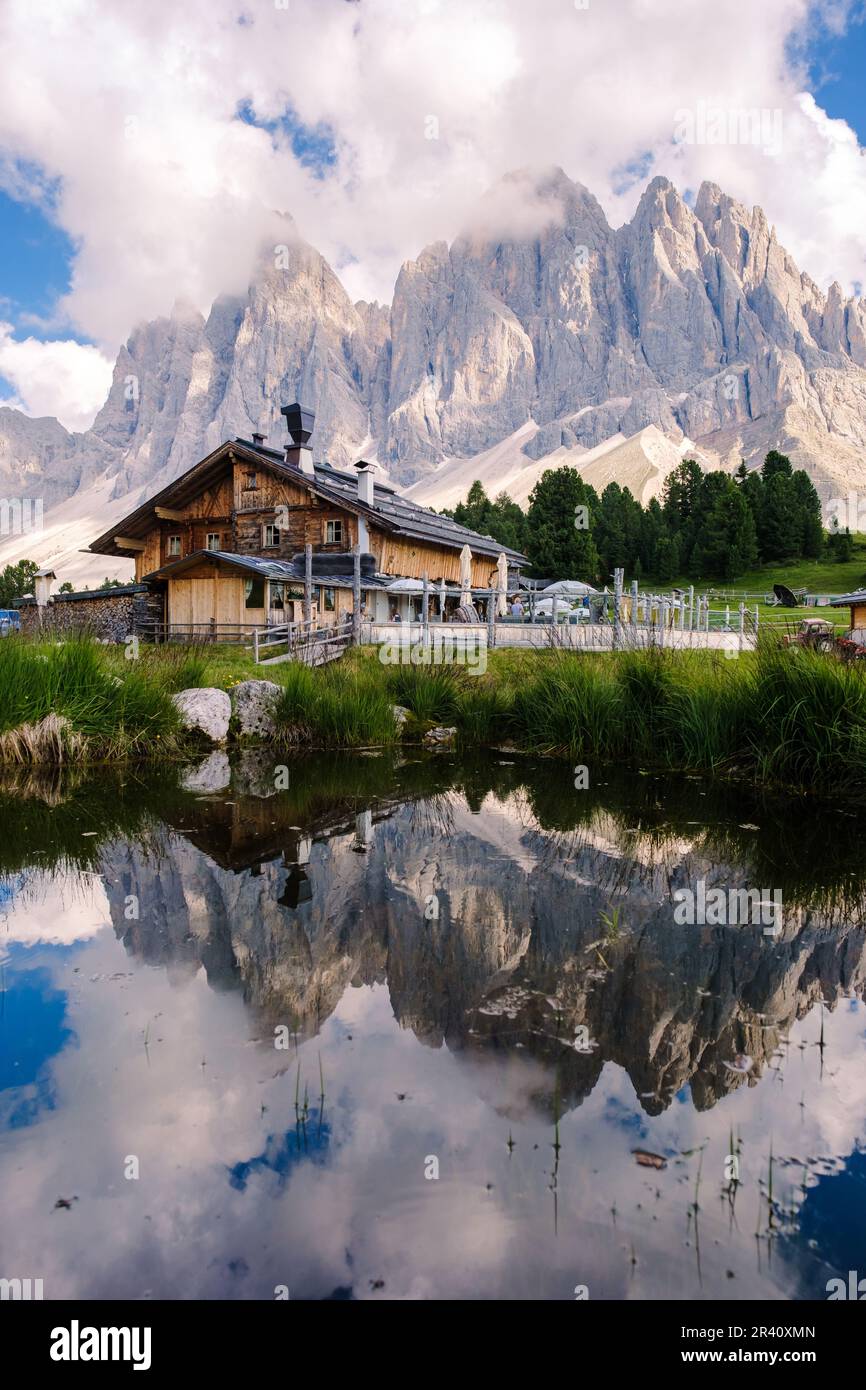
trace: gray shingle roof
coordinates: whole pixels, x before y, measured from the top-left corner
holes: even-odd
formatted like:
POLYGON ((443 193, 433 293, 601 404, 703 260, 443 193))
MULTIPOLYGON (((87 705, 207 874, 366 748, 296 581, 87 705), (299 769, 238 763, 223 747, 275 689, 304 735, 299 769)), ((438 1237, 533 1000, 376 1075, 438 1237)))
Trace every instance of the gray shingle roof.
MULTIPOLYGON (((261 578, 280 581, 302 583, 304 579, 304 566, 296 567, 291 562, 227 552, 200 550, 172 560, 149 574, 146 578, 165 577, 180 573, 204 560, 219 561, 233 568, 241 569, 261 578)), ((353 576, 323 573, 313 573, 313 587, 332 588, 353 588, 353 576)), ((388 576, 361 574, 361 589, 385 589, 390 581, 388 576)))
POLYGON ((495 562, 502 552, 513 566, 527 562, 524 555, 488 537, 482 536, 402 496, 388 485, 374 482, 373 505, 365 504, 358 496, 357 473, 335 469, 326 463, 314 464, 314 477, 310 478, 295 467, 286 463, 283 453, 238 437, 233 443, 228 441, 150 498, 92 542, 89 549, 92 553, 119 554, 115 541, 117 536, 142 537, 152 527, 155 506, 181 504, 195 496, 215 477, 224 465, 227 452, 232 449, 243 458, 260 459, 276 473, 313 487, 320 496, 363 516, 387 532, 458 550, 468 543, 474 554, 490 556, 495 562))
POLYGON ((827 606, 848 606, 862 603, 866 605, 866 590, 859 590, 849 594, 832 598, 827 606))
MULTIPOLYGON (((475 553, 488 554, 496 559, 503 551, 507 558, 515 562, 525 562, 525 556, 489 537, 485 537, 400 495, 391 487, 374 481, 373 507, 364 509, 371 515, 375 513, 388 522, 397 533, 460 549, 467 543, 475 553)), ((326 463, 314 463, 316 484, 336 499, 355 507, 359 505, 357 474, 336 469, 326 463)), ((268 463, 293 474, 295 470, 285 464, 282 454, 239 437, 236 442, 266 458, 268 463)))

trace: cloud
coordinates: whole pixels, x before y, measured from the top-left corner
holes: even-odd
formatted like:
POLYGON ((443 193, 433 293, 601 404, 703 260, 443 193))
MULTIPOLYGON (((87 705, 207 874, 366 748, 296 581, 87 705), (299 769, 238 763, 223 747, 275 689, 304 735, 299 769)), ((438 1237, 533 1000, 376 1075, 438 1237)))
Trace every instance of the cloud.
POLYGON ((0 18, 1 68, 17 77, 0 87, 0 150, 29 172, 25 186, 51 188, 51 213, 79 247, 62 313, 109 353, 138 321, 166 313, 179 295, 206 311, 217 293, 243 290, 258 242, 271 234, 273 211, 291 211, 303 235, 326 255, 355 297, 389 299, 400 263, 437 238, 450 240, 471 221, 479 197, 511 169, 558 165, 596 194, 614 224, 631 216, 646 175, 667 174, 684 190, 708 178, 745 203, 759 202, 798 263, 821 284, 836 278, 848 289, 864 279, 863 235, 866 165, 852 131, 803 94, 805 69, 794 59, 817 17, 842 28, 848 9, 836 0, 730 0, 690 7, 677 0, 623 0, 579 6, 563 0, 362 0, 288 0, 285 9, 268 0, 151 0, 151 4, 119 7, 106 0, 80 0, 64 5, 7 0, 0 18), (677 114, 702 104, 725 110, 779 112, 783 142, 768 155, 760 142, 674 143, 677 114), (313 166, 302 131, 328 132, 328 167, 313 166))
POLYGON ((55 416, 70 430, 84 430, 88 428, 105 399, 111 382, 112 362, 97 348, 68 340, 44 342, 33 338, 18 340, 13 337, 11 325, 0 323, 0 375, 13 386, 14 396, 0 403, 15 406, 32 417, 55 416))

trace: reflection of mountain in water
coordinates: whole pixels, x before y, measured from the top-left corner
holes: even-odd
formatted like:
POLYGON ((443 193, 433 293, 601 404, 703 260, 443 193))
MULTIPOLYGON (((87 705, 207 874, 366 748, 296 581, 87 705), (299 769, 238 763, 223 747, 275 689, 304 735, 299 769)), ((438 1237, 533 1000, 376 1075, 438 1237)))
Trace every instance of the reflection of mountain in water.
POLYGON ((171 818, 159 857, 136 842, 117 842, 104 862, 114 927, 131 953, 183 976, 204 967, 213 988, 240 988, 268 1031, 278 1022, 308 1034, 318 1030, 349 986, 387 982, 395 1017, 426 1043, 479 1050, 521 1047, 558 1071, 560 1094, 572 1106, 588 1095, 607 1060, 626 1069, 646 1111, 658 1114, 687 1082, 700 1109, 739 1085, 752 1084, 771 1065, 790 1026, 821 1000, 831 1007, 843 993, 862 992, 866 970, 860 914, 824 901, 786 909, 783 931, 775 940, 757 926, 687 926, 674 923, 671 891, 702 879, 725 888, 778 886, 770 866, 779 863, 765 806, 761 839, 744 819, 741 795, 732 804, 699 791, 702 820, 666 819, 658 805, 659 785, 604 794, 589 806, 558 767, 488 763, 468 770, 439 759, 421 782, 382 761, 361 789, 346 774, 328 779, 314 763, 299 773, 322 792, 299 800, 272 794, 268 770, 247 757, 226 796, 190 799, 171 818), (140 899, 139 920, 125 917, 128 894, 140 899), (754 1059, 750 1072, 730 1069, 738 1053, 754 1059), (589 1051, 579 1050, 582 1027, 589 1033, 589 1051))

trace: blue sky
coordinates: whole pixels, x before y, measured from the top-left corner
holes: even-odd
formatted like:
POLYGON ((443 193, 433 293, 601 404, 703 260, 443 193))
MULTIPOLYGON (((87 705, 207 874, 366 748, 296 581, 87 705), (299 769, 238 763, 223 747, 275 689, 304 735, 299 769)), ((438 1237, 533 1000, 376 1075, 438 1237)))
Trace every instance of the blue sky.
POLYGON ((853 13, 846 35, 839 37, 824 32, 808 51, 811 90, 820 104, 831 117, 845 119, 857 133, 861 145, 866 147, 866 4, 853 13))

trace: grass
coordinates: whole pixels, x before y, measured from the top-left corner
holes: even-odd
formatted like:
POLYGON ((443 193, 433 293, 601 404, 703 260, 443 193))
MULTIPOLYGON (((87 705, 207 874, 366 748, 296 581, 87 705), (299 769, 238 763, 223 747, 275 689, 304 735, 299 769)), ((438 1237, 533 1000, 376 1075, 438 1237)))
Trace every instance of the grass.
MULTIPOLYGON (((710 592, 718 596, 710 602, 715 609, 729 601, 732 608, 738 607, 740 601, 746 601, 749 608, 759 607, 759 619, 779 620, 784 617, 795 619, 795 611, 765 605, 760 598, 765 594, 771 594, 774 583, 782 583, 793 589, 806 589, 809 593, 826 594, 845 594, 861 588, 866 580, 866 543, 855 538, 851 561, 840 563, 826 558, 772 563, 746 573, 727 583, 718 579, 681 577, 656 587, 659 592, 668 592, 674 587, 687 589, 692 583, 697 594, 710 592)), ((837 615, 842 626, 847 625, 848 611, 821 610, 821 615, 833 620, 837 615)), ((653 585, 648 582, 640 587, 653 589, 653 585)))
MULTIPOLYGON (((848 663, 798 647, 786 649, 769 633, 735 662, 716 652, 650 648, 591 654, 564 649, 492 651, 485 675, 473 675, 461 666, 381 665, 375 649, 355 649, 338 662, 314 670, 293 662, 252 672, 275 680, 282 687, 276 712, 278 745, 337 749, 395 745, 401 736, 392 708, 400 704, 411 712, 401 737, 412 741, 433 724, 454 725, 462 751, 508 743, 526 752, 567 758, 585 765, 602 760, 657 770, 698 773, 806 795, 866 802, 866 670, 863 663, 848 663)), ((206 683, 228 687, 247 676, 242 653, 205 647, 142 648, 138 660, 127 662, 122 651, 80 637, 57 645, 7 637, 0 645, 0 762, 28 764, 150 756, 185 751, 171 694, 178 689, 206 683)))
POLYGON ((276 709, 277 737, 287 743, 317 743, 330 747, 353 747, 394 743, 397 737, 397 727, 392 710, 392 701, 373 664, 346 661, 331 664, 314 670, 293 661, 280 667, 282 690, 276 709))
POLYGON ((0 642, 0 759, 19 762, 56 761, 63 752, 81 757, 86 753, 107 758, 152 750, 158 741, 172 742, 178 727, 178 717, 167 692, 139 663, 127 662, 117 669, 101 646, 85 636, 59 644, 35 644, 14 636, 0 642))

